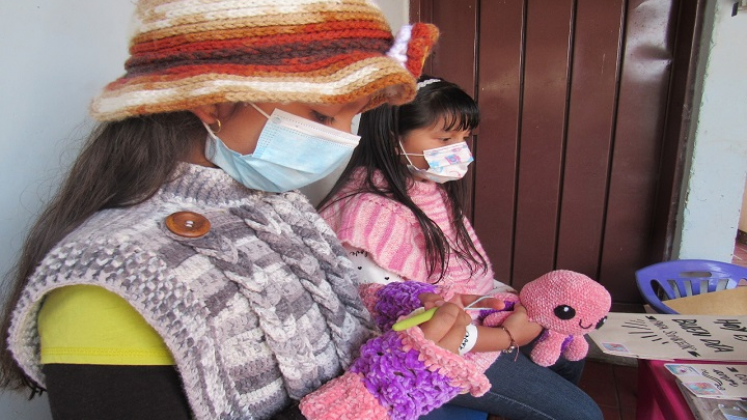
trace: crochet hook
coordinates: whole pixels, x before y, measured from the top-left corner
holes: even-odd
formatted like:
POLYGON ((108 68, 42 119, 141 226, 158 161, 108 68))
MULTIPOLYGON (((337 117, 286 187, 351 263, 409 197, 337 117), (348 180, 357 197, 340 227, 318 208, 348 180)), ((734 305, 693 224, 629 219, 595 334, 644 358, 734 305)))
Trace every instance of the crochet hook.
MULTIPOLYGON (((397 322, 392 326, 392 330, 397 331, 402 331, 429 321, 434 315, 438 307, 434 307, 397 322)), ((476 303, 491 296, 486 295, 481 297, 462 309, 467 310, 489 310, 493 308, 472 307, 476 303)))

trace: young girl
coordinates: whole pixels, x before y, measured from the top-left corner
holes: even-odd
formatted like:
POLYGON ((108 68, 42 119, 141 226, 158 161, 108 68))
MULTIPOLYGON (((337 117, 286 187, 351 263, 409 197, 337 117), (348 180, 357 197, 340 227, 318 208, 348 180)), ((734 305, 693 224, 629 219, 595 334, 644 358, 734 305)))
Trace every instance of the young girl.
POLYGON ((379 8, 368 0, 211 0, 140 0, 125 76, 108 85, 92 104, 92 115, 101 122, 78 157, 61 190, 32 228, 17 266, 2 327, 0 386, 11 389, 46 387, 55 419, 227 419, 310 418, 415 419, 462 392, 485 393, 487 379, 455 354, 470 318, 457 304, 443 303, 431 321, 407 332, 375 336, 371 320, 359 298, 354 270, 335 236, 298 189, 321 178, 350 156, 359 139, 349 133, 353 116, 384 102, 403 103, 414 97, 416 77, 437 35, 436 28, 421 23, 406 28, 396 41, 379 8), (406 398, 364 385, 381 380, 394 386, 412 376, 426 381, 406 398))
MULTIPOLYGON (((463 177, 473 159, 466 141, 479 123, 477 104, 454 83, 424 75, 419 82, 416 98, 410 103, 399 106, 385 106, 363 113, 360 123, 361 142, 335 186, 320 204, 321 214, 336 233, 351 257, 363 283, 389 284, 401 281, 412 281, 439 286, 435 291, 445 297, 467 294, 483 294, 511 289, 494 280, 490 263, 464 212, 466 190, 463 177)), ((594 402, 575 386, 584 364, 562 360, 551 370, 537 366, 524 355, 542 328, 529 322, 522 307, 518 306, 501 328, 477 327, 469 329, 460 351, 484 366, 494 361, 486 373, 491 381, 492 389, 484 397, 459 396, 451 403, 511 418, 601 419, 601 412, 594 402), (508 352, 495 360, 495 353, 478 352, 508 352)), ((375 293, 379 286, 361 289, 364 297, 375 293)))

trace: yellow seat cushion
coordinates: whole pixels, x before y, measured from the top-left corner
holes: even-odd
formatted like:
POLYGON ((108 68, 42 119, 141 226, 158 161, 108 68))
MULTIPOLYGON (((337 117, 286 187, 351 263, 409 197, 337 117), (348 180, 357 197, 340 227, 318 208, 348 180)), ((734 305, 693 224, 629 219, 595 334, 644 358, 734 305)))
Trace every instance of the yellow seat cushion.
POLYGON ((129 303, 119 296, 101 287, 85 285, 76 285, 55 289, 46 296, 38 315, 38 327, 41 343, 41 363, 46 364, 58 363, 69 364, 124 365, 174 365, 174 359, 161 337, 129 303))

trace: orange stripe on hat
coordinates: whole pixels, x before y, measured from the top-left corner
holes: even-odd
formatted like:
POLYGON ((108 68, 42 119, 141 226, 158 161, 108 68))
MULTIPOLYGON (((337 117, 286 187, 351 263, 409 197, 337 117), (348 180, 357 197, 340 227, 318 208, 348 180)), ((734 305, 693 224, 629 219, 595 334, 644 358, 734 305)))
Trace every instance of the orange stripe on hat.
POLYGON ((371 0, 244 0, 197 2, 189 0, 140 0, 136 9, 137 25, 130 46, 131 56, 126 65, 127 73, 107 86, 91 105, 91 113, 97 120, 110 121, 154 113, 188 110, 200 105, 222 102, 274 102, 345 103, 370 94, 369 109, 384 102, 399 104, 412 100, 415 93, 415 82, 438 35, 437 28, 427 24, 416 24, 411 28, 406 63, 386 55, 394 42, 394 38, 380 9, 371 0))

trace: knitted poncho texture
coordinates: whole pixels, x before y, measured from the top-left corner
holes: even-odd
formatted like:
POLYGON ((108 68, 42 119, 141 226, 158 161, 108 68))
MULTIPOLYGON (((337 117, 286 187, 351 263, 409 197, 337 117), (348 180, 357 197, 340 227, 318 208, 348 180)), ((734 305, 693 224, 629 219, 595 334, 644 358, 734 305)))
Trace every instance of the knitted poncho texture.
POLYGON ((358 296, 355 274, 334 234, 299 192, 278 194, 247 190, 221 170, 183 164, 179 169, 179 175, 145 203, 130 208, 102 210, 60 242, 43 260, 29 282, 14 313, 10 334, 10 349, 26 373, 41 385, 45 382, 39 362, 39 341, 35 319, 45 294, 54 288, 76 284, 99 285, 125 298, 163 338, 178 366, 191 407, 197 419, 266 419, 294 399, 299 399, 349 367, 374 327, 358 296), (205 237, 187 238, 175 234, 166 227, 164 220, 173 213, 186 210, 204 215, 212 225, 205 237))
MULTIPOLYGON (((354 173, 349 182, 320 214, 327 221, 343 243, 366 250, 378 265, 409 280, 432 283, 438 280, 439 273, 428 274, 427 260, 423 232, 413 213, 402 204, 372 193, 362 193, 347 197, 351 191, 359 190, 364 178, 364 171, 359 170, 354 173)), ((438 225, 451 245, 456 242, 456 232, 450 219, 449 206, 445 195, 435 182, 415 182, 408 192, 414 203, 433 221, 438 225)), ((446 275, 442 284, 447 285, 456 293, 484 294, 493 288, 493 272, 491 267, 476 267, 472 272, 464 260, 450 254, 446 275)), ((487 262, 488 258, 469 221, 465 218, 463 222, 476 248, 487 262)), ((374 179, 380 187, 386 184, 383 176, 377 173, 374 179)))

